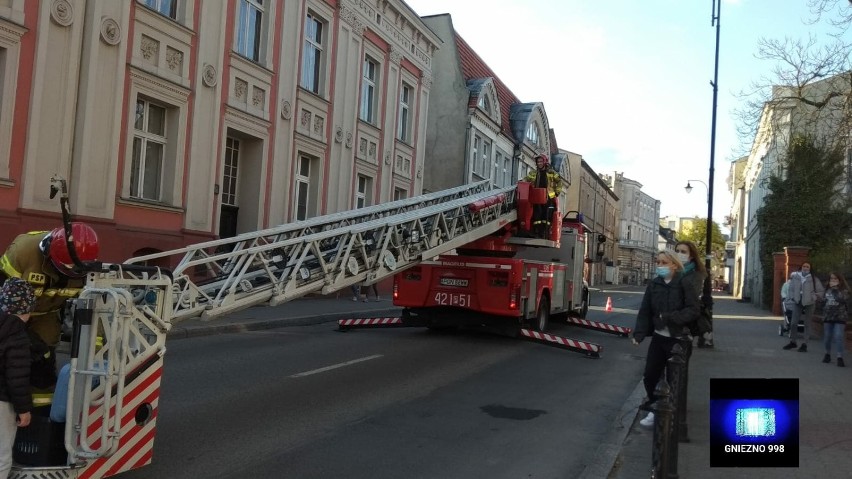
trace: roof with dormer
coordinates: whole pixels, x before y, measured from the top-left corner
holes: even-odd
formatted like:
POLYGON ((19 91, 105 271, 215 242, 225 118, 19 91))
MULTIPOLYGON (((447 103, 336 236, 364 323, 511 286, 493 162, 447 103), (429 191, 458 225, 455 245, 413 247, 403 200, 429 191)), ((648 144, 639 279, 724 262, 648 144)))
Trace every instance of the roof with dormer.
POLYGON ((515 95, 463 38, 456 31, 455 39, 463 76, 472 93, 470 103, 475 106, 482 88, 490 78, 497 92, 497 99, 499 103, 501 123, 501 132, 521 144, 524 139, 524 133, 522 129, 519 136, 514 133, 510 117, 512 105, 522 103, 515 95))

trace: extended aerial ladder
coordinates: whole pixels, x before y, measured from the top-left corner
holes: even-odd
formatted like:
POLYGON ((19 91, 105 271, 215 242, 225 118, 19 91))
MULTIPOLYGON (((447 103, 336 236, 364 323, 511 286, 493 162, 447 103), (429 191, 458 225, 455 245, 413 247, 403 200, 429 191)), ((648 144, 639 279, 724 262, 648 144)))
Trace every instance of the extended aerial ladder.
POLYGON ((174 279, 174 308, 171 315, 172 322, 198 316, 213 317, 262 303, 274 306, 311 293, 327 294, 362 282, 375 283, 423 260, 442 254, 499 230, 518 218, 514 205, 515 187, 491 190, 487 181, 376 206, 318 217, 265 230, 198 244, 175 250, 129 259, 125 264, 170 264, 177 260, 172 272, 174 279))

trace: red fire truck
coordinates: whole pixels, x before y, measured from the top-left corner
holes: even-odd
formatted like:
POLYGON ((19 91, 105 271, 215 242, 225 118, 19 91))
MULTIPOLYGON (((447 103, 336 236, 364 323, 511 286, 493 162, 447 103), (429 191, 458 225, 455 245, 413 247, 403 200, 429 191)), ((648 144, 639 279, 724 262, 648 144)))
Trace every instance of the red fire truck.
POLYGON ((394 276, 393 303, 404 308, 402 321, 410 325, 421 324, 435 328, 509 321, 536 331, 545 331, 551 318, 571 316, 585 318, 588 309, 589 291, 583 280, 584 265, 587 257, 586 242, 588 230, 582 223, 582 217, 562 218, 558 205, 553 209, 550 238, 530 238, 528 233, 533 205, 544 201, 543 195, 528 183, 520 182, 517 200, 518 220, 487 237, 476 240, 456 249, 456 254, 444 254, 431 261, 424 261, 394 276))

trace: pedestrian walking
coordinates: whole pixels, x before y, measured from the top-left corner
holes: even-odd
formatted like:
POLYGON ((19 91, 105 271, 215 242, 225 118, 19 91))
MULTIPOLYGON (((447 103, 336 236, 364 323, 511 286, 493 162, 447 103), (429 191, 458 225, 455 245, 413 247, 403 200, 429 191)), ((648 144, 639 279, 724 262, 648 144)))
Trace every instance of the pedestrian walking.
MULTIPOLYGON (((656 276, 648 283, 637 317, 632 339, 634 345, 640 344, 647 336, 651 335, 651 342, 648 349, 643 377, 643 381, 647 396, 645 405, 649 405, 657 400, 655 393, 656 386, 661 377, 672 354, 672 349, 679 340, 688 336, 690 325, 696 321, 700 313, 699 301, 693 285, 683 282, 683 266, 675 255, 668 251, 660 251, 657 255, 656 266, 656 276)), ((639 423, 646 427, 654 424, 654 414, 650 413, 639 423)))
POLYGON ((830 272, 828 282, 828 287, 825 291, 823 317, 823 339, 825 354, 822 363, 830 363, 833 348, 837 359, 837 366, 845 367, 843 356, 845 339, 845 331, 848 314, 847 302, 849 298, 849 288, 844 278, 838 273, 830 272))
POLYGON ((373 291, 375 301, 380 301, 380 298, 377 286, 375 283, 368 285, 364 284, 364 297, 363 301, 368 303, 369 299, 369 294, 372 289, 372 293, 373 291))
POLYGON ((36 302, 36 298, 32 286, 26 281, 16 278, 9 278, 0 290, 0 479, 6 479, 12 466, 14 441, 17 427, 26 427, 30 424, 33 405, 30 386, 30 341, 26 329, 26 323, 36 302))
POLYGON ((789 343, 782 348, 789 351, 798 347, 798 352, 808 352, 807 344, 810 333, 810 325, 817 300, 823 298, 825 290, 821 281, 812 274, 810 262, 804 262, 801 267, 799 273, 791 282, 789 290, 790 295, 796 303, 793 309, 792 322, 789 332, 789 343), (799 335, 797 325, 801 319, 803 323, 802 345, 798 346, 797 341, 799 335))

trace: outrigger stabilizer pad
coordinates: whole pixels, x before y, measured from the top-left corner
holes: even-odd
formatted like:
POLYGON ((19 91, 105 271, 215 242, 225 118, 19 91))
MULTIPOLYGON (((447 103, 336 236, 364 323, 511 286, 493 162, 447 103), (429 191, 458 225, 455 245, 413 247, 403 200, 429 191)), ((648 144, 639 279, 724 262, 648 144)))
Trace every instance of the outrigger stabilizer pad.
POLYGON ((338 320, 338 327, 340 331, 344 331, 355 328, 378 328, 401 327, 412 326, 409 324, 404 324, 401 317, 379 317, 377 318, 366 318, 344 319, 338 320))
POLYGON ((612 325, 607 323, 598 322, 574 317, 569 317, 567 320, 569 324, 573 324, 585 328, 604 332, 617 335, 623 337, 628 337, 632 331, 631 328, 612 325))
POLYGON ((600 353, 603 349, 600 345, 592 343, 580 341, 521 328, 520 331, 522 338, 548 345, 581 353, 591 358, 600 358, 600 353))

